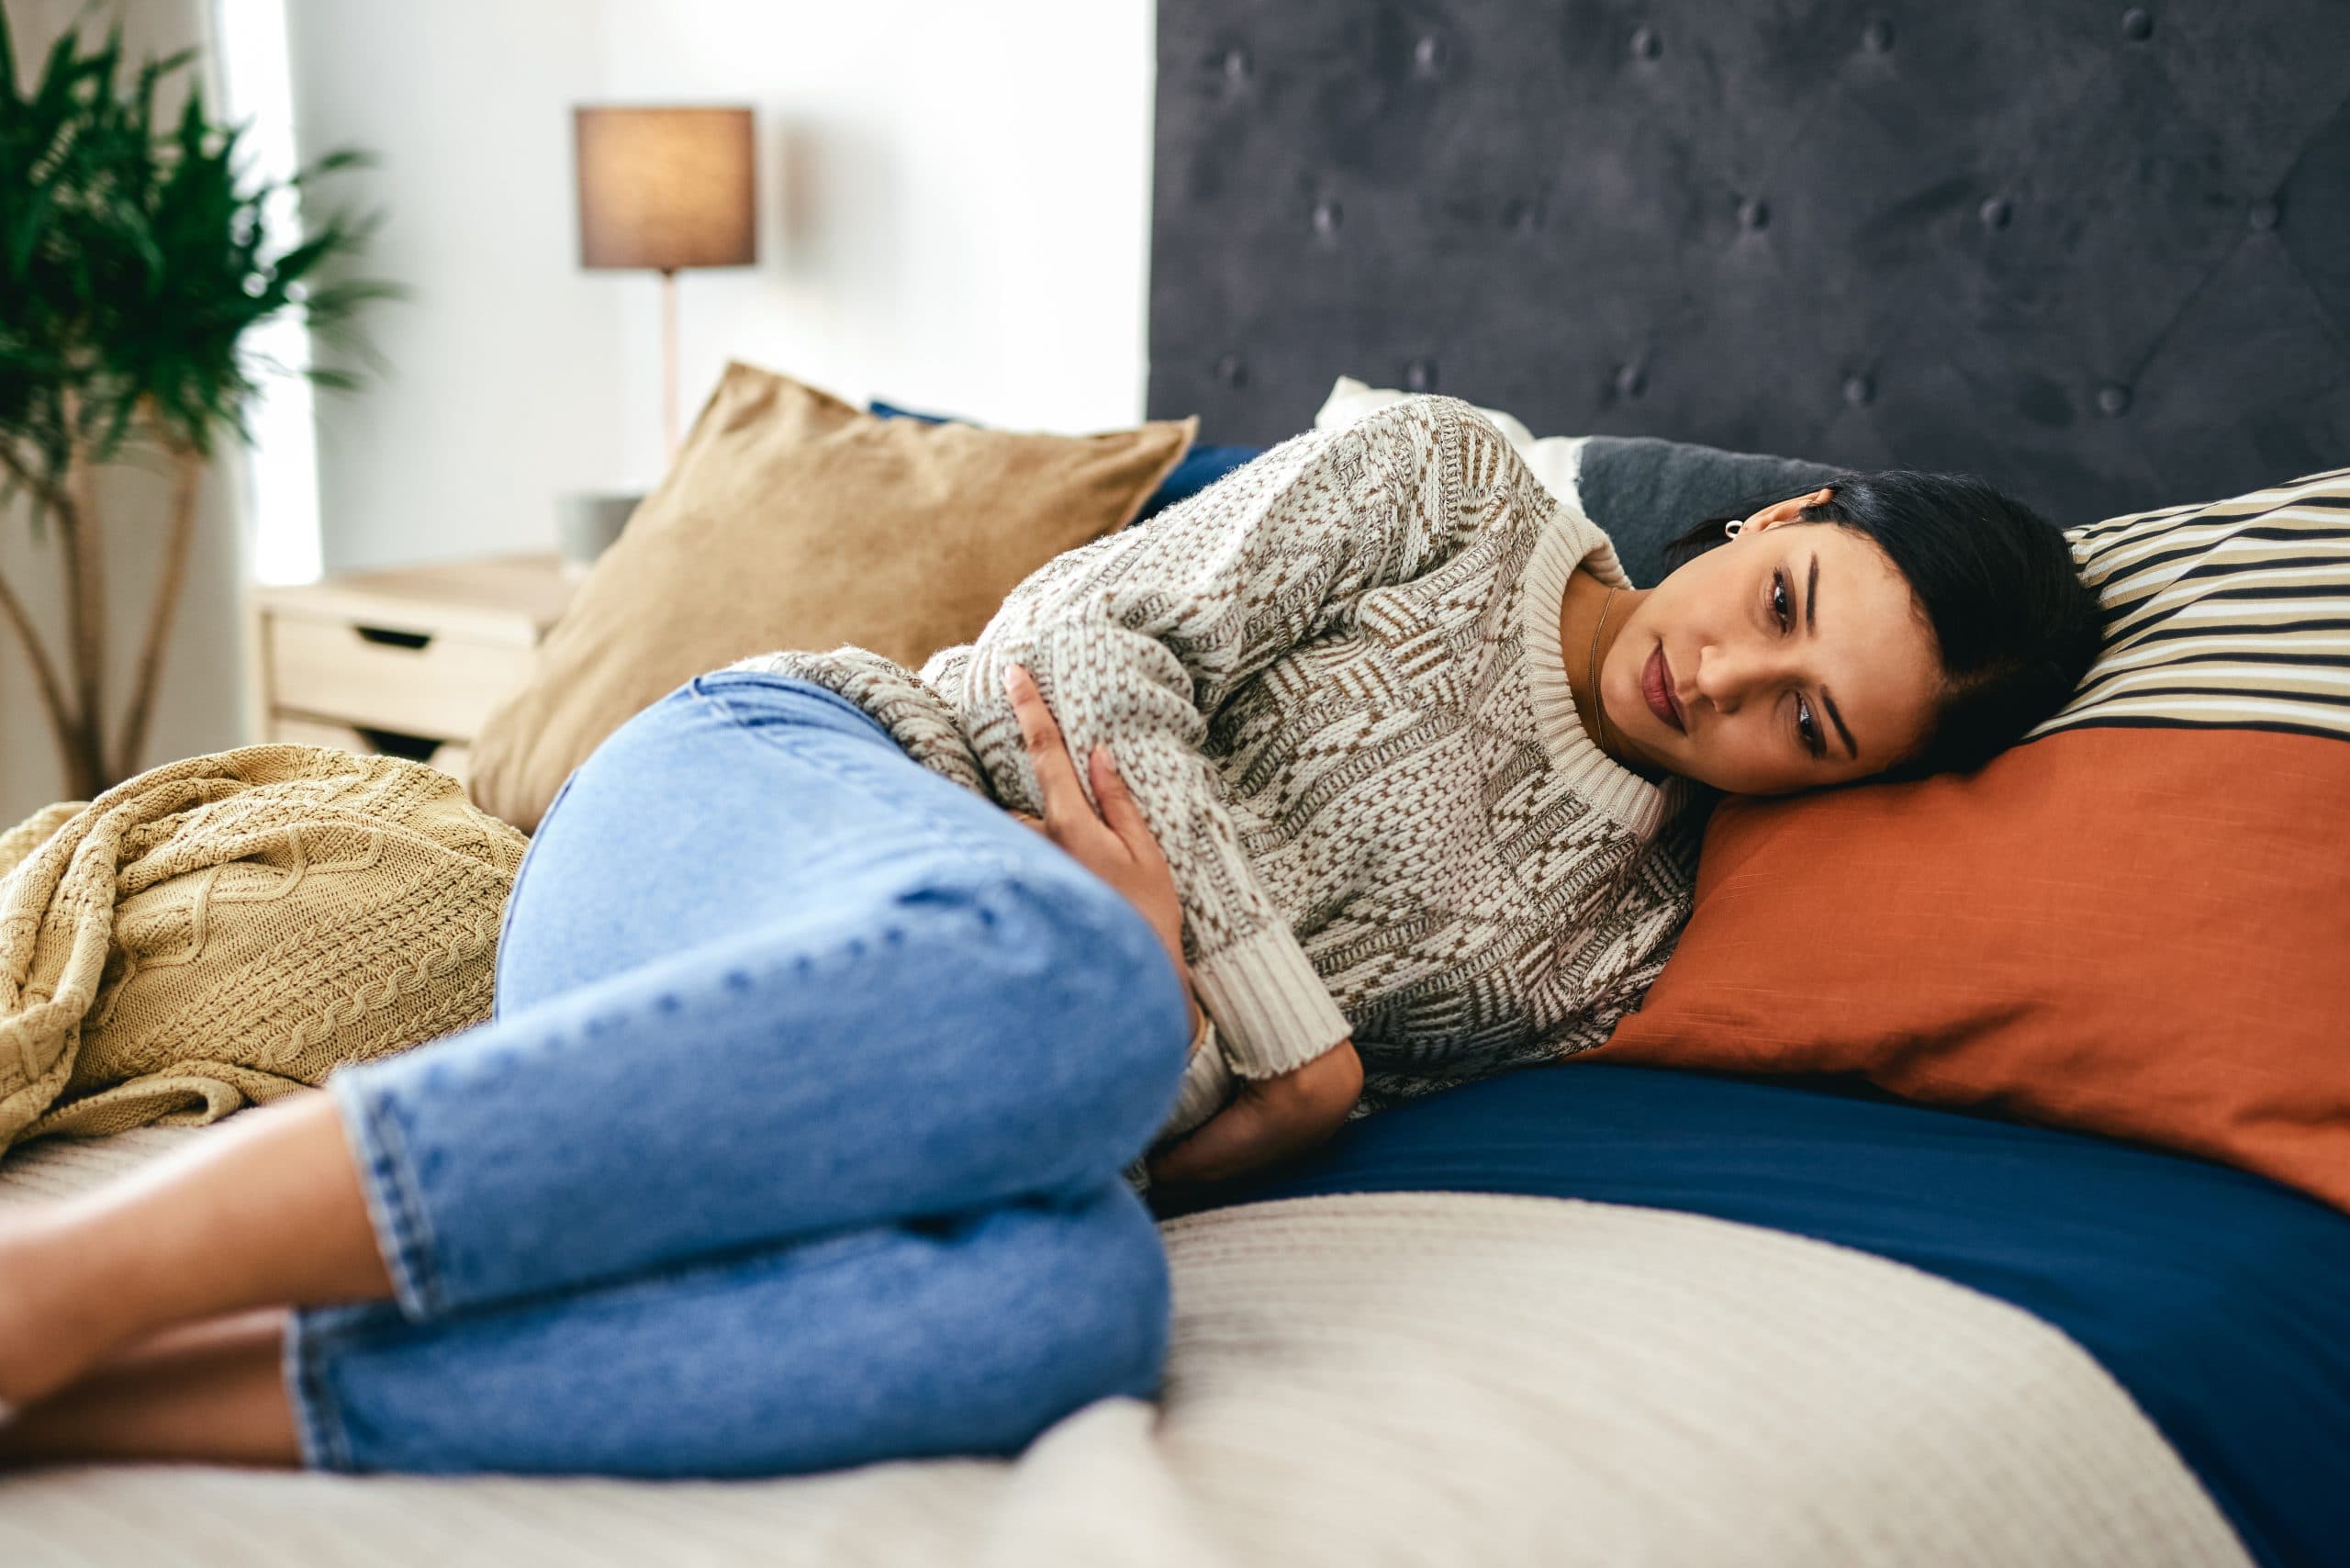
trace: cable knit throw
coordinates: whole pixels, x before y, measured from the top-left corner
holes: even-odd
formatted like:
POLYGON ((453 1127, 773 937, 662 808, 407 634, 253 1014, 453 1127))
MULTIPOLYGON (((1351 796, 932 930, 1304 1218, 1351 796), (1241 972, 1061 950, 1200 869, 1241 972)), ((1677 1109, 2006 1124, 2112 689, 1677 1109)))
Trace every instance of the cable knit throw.
POLYGON ((488 1018, 502 912, 528 841, 516 828, 473 807, 456 778, 407 759, 295 745, 265 745, 183 759, 127 779, 91 801, 52 804, 0 837, 0 1147, 53 1133, 96 1136, 151 1122, 201 1123, 320 1081, 335 1065, 394 1053, 488 1018))

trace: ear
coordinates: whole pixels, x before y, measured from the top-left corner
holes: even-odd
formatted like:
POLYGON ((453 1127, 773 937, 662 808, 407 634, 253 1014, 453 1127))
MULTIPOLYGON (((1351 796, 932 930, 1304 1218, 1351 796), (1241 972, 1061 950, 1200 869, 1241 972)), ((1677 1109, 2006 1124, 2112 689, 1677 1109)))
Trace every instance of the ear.
POLYGON ((1802 510, 1807 507, 1824 504, 1833 497, 1833 487, 1824 487, 1810 493, 1787 498, 1757 511, 1746 520, 1746 527, 1751 530, 1759 530, 1790 521, 1799 521, 1802 510))

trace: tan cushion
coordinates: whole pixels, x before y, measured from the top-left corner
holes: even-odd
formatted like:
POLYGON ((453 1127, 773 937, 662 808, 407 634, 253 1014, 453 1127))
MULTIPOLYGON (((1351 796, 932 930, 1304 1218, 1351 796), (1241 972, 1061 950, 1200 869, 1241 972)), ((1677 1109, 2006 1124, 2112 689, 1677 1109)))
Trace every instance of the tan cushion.
POLYGON ((542 644, 531 683, 487 717, 470 754, 469 790, 479 807, 528 832, 533 831, 565 777, 624 721, 692 677, 760 652, 856 644, 916 668, 935 650, 973 640, 1015 585, 1055 555, 1125 526, 1191 446, 1196 418, 1080 437, 878 418, 794 379, 734 361, 699 416, 663 484, 641 504, 542 644))

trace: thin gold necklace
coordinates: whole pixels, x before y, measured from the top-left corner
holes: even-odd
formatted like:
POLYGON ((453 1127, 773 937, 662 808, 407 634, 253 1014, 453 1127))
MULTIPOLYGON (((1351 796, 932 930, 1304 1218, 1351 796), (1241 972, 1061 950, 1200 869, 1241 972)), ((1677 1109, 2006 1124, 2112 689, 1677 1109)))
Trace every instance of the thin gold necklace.
POLYGON ((1603 755, 1606 755, 1605 741, 1606 727, 1603 702, 1596 679, 1596 657, 1601 633, 1617 589, 1612 586, 1603 605, 1602 615, 1595 626, 1587 662, 1589 687, 1599 730, 1598 743, 1603 755))

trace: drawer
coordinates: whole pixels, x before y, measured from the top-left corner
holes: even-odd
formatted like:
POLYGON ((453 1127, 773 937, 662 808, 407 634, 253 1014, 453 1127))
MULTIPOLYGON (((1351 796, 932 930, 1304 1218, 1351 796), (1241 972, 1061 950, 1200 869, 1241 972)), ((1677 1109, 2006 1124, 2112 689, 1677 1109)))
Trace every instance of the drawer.
POLYGON ((269 741, 275 743, 290 743, 338 748, 363 755, 381 754, 397 756, 422 762, 464 781, 470 748, 461 742, 442 741, 386 730, 357 727, 308 716, 283 712, 273 715, 269 727, 269 741))
POLYGON ((497 704, 527 683, 533 666, 532 647, 341 621, 278 613, 267 616, 265 638, 273 706, 415 735, 470 741, 497 704))

